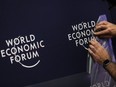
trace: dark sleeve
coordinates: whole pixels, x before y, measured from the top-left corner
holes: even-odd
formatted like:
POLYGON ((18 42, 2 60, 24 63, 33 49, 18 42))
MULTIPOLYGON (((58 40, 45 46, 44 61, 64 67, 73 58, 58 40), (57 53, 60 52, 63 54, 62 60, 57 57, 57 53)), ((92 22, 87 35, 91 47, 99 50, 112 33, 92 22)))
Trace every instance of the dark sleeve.
POLYGON ((116 59, 116 38, 112 38, 112 43, 115 56, 116 59))

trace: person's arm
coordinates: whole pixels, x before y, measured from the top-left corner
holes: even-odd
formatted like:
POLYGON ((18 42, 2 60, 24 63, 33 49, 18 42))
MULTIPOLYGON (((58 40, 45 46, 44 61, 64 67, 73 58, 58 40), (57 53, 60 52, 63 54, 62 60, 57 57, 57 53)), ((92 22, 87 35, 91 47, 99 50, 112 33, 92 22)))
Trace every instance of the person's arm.
POLYGON ((112 77, 116 82, 116 64, 112 62, 110 56, 105 48, 101 46, 101 44, 95 40, 91 40, 90 43, 88 50, 88 51, 92 57, 94 61, 95 60, 97 63, 101 64, 112 77), (106 64, 105 66, 103 65, 106 64))
POLYGON ((111 62, 105 67, 104 67, 112 77, 116 82, 116 63, 112 62, 111 62))

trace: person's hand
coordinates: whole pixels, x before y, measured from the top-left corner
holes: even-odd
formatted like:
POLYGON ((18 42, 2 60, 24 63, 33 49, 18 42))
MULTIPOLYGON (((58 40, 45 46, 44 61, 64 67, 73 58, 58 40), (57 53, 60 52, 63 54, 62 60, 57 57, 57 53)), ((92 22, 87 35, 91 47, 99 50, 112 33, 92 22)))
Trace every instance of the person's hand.
POLYGON ((110 57, 107 51, 104 47, 102 47, 100 43, 93 39, 93 40, 90 41, 90 45, 89 46, 88 51, 94 60, 95 61, 99 63, 99 64, 103 64, 103 62, 107 59, 111 60, 110 59, 110 57))
POLYGON ((106 21, 103 21, 101 22, 96 25, 94 35, 99 37, 100 38, 111 38, 116 36, 116 25, 106 21))

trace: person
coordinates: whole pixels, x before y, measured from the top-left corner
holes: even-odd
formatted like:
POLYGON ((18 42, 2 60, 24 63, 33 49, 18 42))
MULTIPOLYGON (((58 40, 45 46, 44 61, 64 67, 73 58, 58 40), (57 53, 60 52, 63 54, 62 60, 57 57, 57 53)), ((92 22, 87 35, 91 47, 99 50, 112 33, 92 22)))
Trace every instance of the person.
MULTIPOLYGON (((88 51, 91 56, 92 56, 93 60, 100 64, 100 65, 104 65, 103 66, 107 72, 111 75, 111 76, 116 82, 116 63, 112 61, 109 54, 106 49, 102 46, 101 45, 97 40, 93 39, 92 41, 91 39, 89 46, 88 51)), ((100 38, 109 38, 116 37, 116 24, 110 23, 112 22, 103 21, 99 23, 98 23, 95 28, 94 35, 100 38)))

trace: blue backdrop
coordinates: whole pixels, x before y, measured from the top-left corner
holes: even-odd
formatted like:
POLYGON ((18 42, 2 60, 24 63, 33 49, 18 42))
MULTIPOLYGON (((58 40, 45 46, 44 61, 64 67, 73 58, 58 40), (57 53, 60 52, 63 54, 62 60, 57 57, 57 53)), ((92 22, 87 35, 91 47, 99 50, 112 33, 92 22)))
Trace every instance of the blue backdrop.
POLYGON ((109 21, 109 14, 107 4, 105 1, 99 0, 1 0, 0 3, 0 31, 1 29, 0 36, 0 50, 1 54, 0 59, 0 85, 3 87, 2 85, 7 85, 16 87, 18 86, 20 87, 33 84, 51 80, 62 77, 72 75, 78 73, 86 72, 87 70, 87 51, 81 46, 76 46, 75 44, 75 40, 71 40, 71 42, 68 38, 68 34, 73 33, 72 26, 83 22, 89 23, 92 21, 97 21, 99 15, 106 14, 109 21), (32 53, 33 51, 39 53, 33 58, 27 59, 26 54, 30 52, 32 53), (38 48, 34 47, 36 45, 33 45, 33 50, 27 48, 33 43, 34 43, 38 42, 39 46, 38 48), (20 52, 15 52, 18 50, 12 47, 17 47, 22 47, 21 46, 26 49, 25 50, 20 52), (31 68, 25 66, 30 66, 36 64, 38 60, 40 62, 39 63, 31 68))

